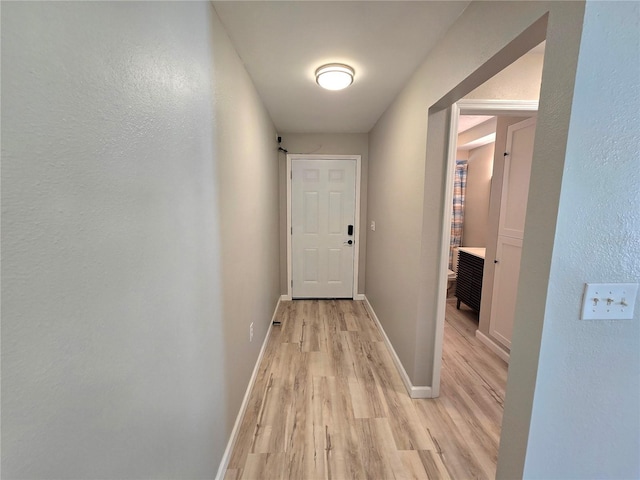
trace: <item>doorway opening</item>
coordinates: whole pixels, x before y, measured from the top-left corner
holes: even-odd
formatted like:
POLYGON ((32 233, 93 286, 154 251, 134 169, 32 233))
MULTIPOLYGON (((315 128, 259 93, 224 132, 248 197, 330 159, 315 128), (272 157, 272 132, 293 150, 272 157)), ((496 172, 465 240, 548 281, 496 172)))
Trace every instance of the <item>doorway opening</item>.
MULTIPOLYGON (((509 117, 515 121, 534 116, 538 109, 538 101, 494 100, 460 100, 452 105, 449 126, 449 143, 445 181, 446 185, 443 217, 441 251, 440 283, 444 293, 448 290, 448 283, 451 276, 449 270, 449 259, 451 255, 451 221, 450 206, 453 205, 455 165, 457 156, 458 134, 458 123, 461 115, 478 115, 502 118, 509 117)), ((446 293, 438 296, 437 315, 437 328, 435 342, 435 352, 432 388, 436 397, 439 393, 442 362, 442 349, 447 297, 446 293)), ((508 355, 496 344, 493 349, 488 343, 482 342, 504 360, 508 362, 508 355)), ((495 258, 495 246, 492 248, 486 245, 483 257, 490 258, 489 263, 495 258)), ((492 178, 491 196, 494 197, 501 193, 492 186, 497 182, 498 178, 492 178)), ((484 295, 478 314, 479 318, 484 312, 481 306, 485 303, 490 304, 484 295)), ((485 282, 493 282, 493 276, 484 277, 480 280, 484 286, 485 282)), ((487 232, 487 241, 491 242, 494 236, 487 232)), ((482 333, 478 334, 478 329, 475 336, 483 342, 482 333)), ((494 159, 498 157, 501 152, 495 151, 494 159)), ((503 174, 501 170, 492 172, 503 174)), ((452 260, 457 263, 457 257, 452 260)), ((500 123, 512 123, 508 121, 500 123)))
POLYGON ((317 155, 287 154, 287 299, 304 298, 357 298, 360 234, 360 205, 361 155, 317 155))
MULTIPOLYGON (((526 202, 528 187, 528 172, 523 172, 518 179, 517 190, 523 198, 512 197, 508 203, 504 197, 508 191, 502 187, 509 177, 509 170, 504 168, 512 158, 504 155, 512 146, 516 126, 524 121, 531 123, 537 112, 537 101, 461 100, 452 106, 449 162, 447 185, 457 185, 455 178, 462 163, 465 168, 466 193, 464 201, 456 197, 461 195, 454 186, 447 194, 446 205, 453 205, 454 213, 464 203, 465 214, 453 220, 450 237, 448 282, 446 300, 456 302, 456 308, 465 310, 475 317, 476 326, 475 337, 502 359, 508 363, 509 334, 496 327, 496 311, 503 319, 515 302, 515 291, 498 297, 492 285, 497 282, 504 286, 512 287, 517 286, 517 264, 515 272, 515 280, 505 284, 504 273, 510 262, 497 263, 504 249, 505 261, 514 250, 499 247, 513 244, 513 231, 506 236, 500 234, 500 225, 507 219, 518 218, 519 224, 524 224, 524 212, 521 208, 526 202), (476 126, 465 128, 474 119, 486 120, 476 126), (502 273, 501 282, 495 276, 496 269, 502 273), (507 204, 515 206, 508 210, 502 207, 507 204), (491 308, 497 306, 506 304, 506 308, 491 308), (462 232, 455 238, 456 228, 462 232), (453 272, 454 286, 450 286, 453 272)), ((513 148, 521 148, 522 142, 519 136, 513 148)), ((520 227, 518 243, 521 247, 522 231, 520 227)), ((443 253, 447 244, 443 234, 443 253)), ((521 172, 511 169, 512 176, 521 172)), ((527 145, 528 151, 532 153, 532 145, 527 145)), ((512 322, 503 326, 508 330, 512 322)))
MULTIPOLYGON (((447 311, 447 291, 451 292, 450 283, 453 276, 458 283, 457 273, 452 276, 450 261, 457 263, 451 248, 452 226, 452 209, 454 193, 454 178, 456 166, 458 138, 458 127, 460 115, 488 116, 500 118, 508 117, 515 119, 509 123, 536 115, 538 106, 537 100, 506 100, 495 99, 491 100, 461 99, 455 98, 444 99, 429 110, 430 118, 440 117, 448 130, 448 146, 442 146, 446 151, 447 161, 445 171, 444 211, 442 215, 442 230, 439 279, 440 291, 436 308, 436 325, 432 379, 432 393, 434 397, 439 396, 440 388, 446 309, 447 311), (446 118, 442 119, 443 110, 447 113, 446 118)), ((502 359, 508 362, 508 352, 493 342, 489 335, 485 335, 477 328, 475 337, 502 359)), ((470 245, 470 247, 481 247, 481 257, 489 258, 488 262, 494 262, 496 246, 492 243, 494 235, 487 234, 487 245, 470 245)), ((491 295, 484 295, 477 297, 478 304, 474 305, 477 310, 479 325, 483 322, 484 313, 482 305, 490 305, 491 295)), ((489 282, 493 282, 493 278, 484 278, 480 272, 480 280, 475 279, 483 288, 489 282)), ((497 193, 494 188, 497 178, 492 178, 490 195, 493 199, 497 193)), ((481 271, 485 258, 477 259, 481 271)), ((471 90, 481 86, 481 82, 471 86, 471 90)), ((494 161, 500 152, 495 151, 494 161)))

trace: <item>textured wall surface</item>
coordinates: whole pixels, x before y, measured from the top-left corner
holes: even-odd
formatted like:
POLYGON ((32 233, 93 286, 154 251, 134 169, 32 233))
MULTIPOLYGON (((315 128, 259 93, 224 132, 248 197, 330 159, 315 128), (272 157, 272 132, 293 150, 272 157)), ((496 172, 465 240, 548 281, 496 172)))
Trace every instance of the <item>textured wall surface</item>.
POLYGON ((465 96, 466 99, 497 99, 520 100, 537 100, 539 96, 542 74, 544 58, 544 54, 540 53, 527 53, 490 79, 465 96))
POLYGON ((59 479, 183 479, 214 477, 278 295, 277 166, 273 127, 209 2, 161 3, 9 3, 2 7, 2 478, 59 479), (248 345, 248 321, 256 321, 254 342, 248 345), (234 260, 242 271, 230 273, 234 260), (255 167, 255 178, 246 173, 255 167))
POLYGON ((640 102, 640 4, 633 2, 595 2, 587 2, 562 184, 562 189, 540 355, 540 361, 525 469, 525 478, 627 479, 640 477, 640 308, 636 304, 634 320, 584 321, 579 319, 584 283, 638 282, 640 278, 640 117, 638 109, 640 102))

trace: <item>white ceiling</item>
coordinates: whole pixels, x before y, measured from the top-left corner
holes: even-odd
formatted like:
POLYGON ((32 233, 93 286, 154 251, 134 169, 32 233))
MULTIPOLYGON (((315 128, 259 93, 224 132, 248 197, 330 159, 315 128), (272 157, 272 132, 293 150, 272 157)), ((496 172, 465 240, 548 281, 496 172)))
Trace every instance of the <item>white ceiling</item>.
POLYGON ((460 115, 458 121, 458 133, 464 132, 480 124, 493 118, 493 116, 481 115, 460 115))
MULTIPOLYGON (((493 124, 492 132, 487 134, 481 135, 480 137, 474 136, 470 138, 466 136, 465 140, 461 134, 470 130, 474 127, 484 124, 495 118, 494 116, 480 115, 460 115, 458 119, 458 139, 457 150, 471 150, 488 144, 494 142, 496 137, 495 124, 493 124), (467 143, 460 143, 464 141, 467 143)), ((482 130, 486 132, 486 128, 482 130)))
POLYGON ((370 130, 432 48, 470 2, 462 1, 268 1, 213 1, 214 6, 269 112, 279 133, 364 133, 370 130), (315 84, 314 71, 321 65, 333 62, 350 64, 356 71, 354 84, 346 90, 335 92, 323 90, 315 84))

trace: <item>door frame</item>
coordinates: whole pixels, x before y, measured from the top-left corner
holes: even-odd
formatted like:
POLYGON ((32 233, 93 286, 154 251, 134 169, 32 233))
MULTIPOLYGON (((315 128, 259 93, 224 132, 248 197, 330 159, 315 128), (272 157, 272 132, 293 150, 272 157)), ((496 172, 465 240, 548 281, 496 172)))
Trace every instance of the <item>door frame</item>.
POLYGON ((286 154, 286 160, 287 226, 286 234, 287 238, 287 295, 283 298, 286 300, 292 300, 292 222, 291 218, 292 210, 292 161, 297 160, 356 160, 355 190, 355 240, 353 274, 353 299, 361 299, 358 290, 359 264, 359 248, 361 237, 360 207, 361 177, 361 155, 334 155, 312 154, 286 154))
POLYGON ((525 116, 535 114, 538 110, 538 101, 518 100, 467 100, 463 99, 451 105, 449 128, 447 161, 445 167, 445 187, 444 210, 442 220, 442 230, 439 273, 438 300, 436 306, 436 327, 434 343, 434 354, 432 375, 431 396, 435 398, 439 396, 443 349, 449 255, 451 231, 451 222, 450 207, 453 201, 453 187, 457 146, 458 116, 463 115, 525 116))

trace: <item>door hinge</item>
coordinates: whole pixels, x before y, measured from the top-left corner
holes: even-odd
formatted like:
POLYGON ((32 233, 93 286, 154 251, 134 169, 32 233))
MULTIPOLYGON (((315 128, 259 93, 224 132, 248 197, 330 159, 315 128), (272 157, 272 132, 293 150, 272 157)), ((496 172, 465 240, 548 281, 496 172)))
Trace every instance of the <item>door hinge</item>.
POLYGON ((290 232, 291 236, 293 233, 293 229, 291 226, 290 232))
POLYGON ((291 280, 291 287, 293 287, 293 280, 291 280))
POLYGON ((290 179, 292 179, 292 171, 290 171, 290 179))

